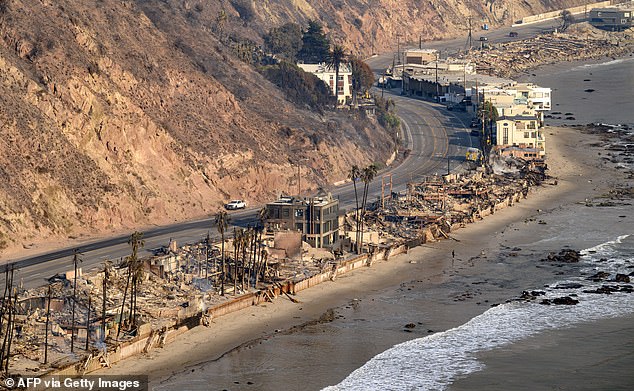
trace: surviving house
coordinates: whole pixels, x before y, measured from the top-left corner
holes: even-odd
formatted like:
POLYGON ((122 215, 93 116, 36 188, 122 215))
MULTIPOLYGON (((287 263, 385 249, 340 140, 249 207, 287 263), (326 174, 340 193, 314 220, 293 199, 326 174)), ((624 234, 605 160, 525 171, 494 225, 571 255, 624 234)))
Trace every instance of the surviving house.
POLYGON ((340 64, 337 86, 335 91, 335 82, 336 72, 334 68, 324 63, 316 64, 298 64, 298 66, 306 72, 312 73, 326 83, 334 96, 336 95, 338 104, 345 104, 348 98, 352 98, 352 72, 350 67, 346 64, 340 64))
POLYGON ((314 247, 320 248, 330 246, 338 239, 339 231, 338 217, 339 205, 338 199, 333 198, 331 194, 303 198, 287 196, 281 197, 277 200, 266 205, 266 228, 275 231, 298 231, 302 233, 302 240, 314 247))
POLYGON ((505 150, 515 151, 514 156, 530 159, 540 159, 544 157, 545 153, 545 141, 542 130, 539 126, 539 119, 534 115, 517 115, 515 116, 502 116, 496 122, 496 148, 498 151, 505 150))
POLYGON ((634 10, 632 9, 610 7, 612 8, 595 8, 590 11, 589 16, 590 24, 598 28, 613 31, 620 31, 634 27, 634 10))

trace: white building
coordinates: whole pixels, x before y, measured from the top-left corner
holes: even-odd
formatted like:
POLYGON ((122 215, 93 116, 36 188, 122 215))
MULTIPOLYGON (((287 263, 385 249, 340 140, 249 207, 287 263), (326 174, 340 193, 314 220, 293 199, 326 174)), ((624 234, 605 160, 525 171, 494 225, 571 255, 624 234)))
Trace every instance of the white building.
POLYGON ((326 83, 329 87, 334 97, 336 95, 338 104, 345 104, 347 99, 352 97, 352 73, 350 67, 346 64, 341 64, 339 71, 339 79, 337 85, 337 94, 335 91, 335 84, 334 80, 336 76, 335 69, 323 63, 318 64, 296 64, 306 72, 312 73, 326 83))
POLYGON ((543 158, 545 154, 545 140, 542 130, 539 126, 539 122, 537 116, 533 115, 515 115, 513 116, 502 116, 496 122, 496 145, 499 147, 517 147, 518 151, 523 149, 532 151, 533 155, 525 155, 520 157, 537 158, 543 158))

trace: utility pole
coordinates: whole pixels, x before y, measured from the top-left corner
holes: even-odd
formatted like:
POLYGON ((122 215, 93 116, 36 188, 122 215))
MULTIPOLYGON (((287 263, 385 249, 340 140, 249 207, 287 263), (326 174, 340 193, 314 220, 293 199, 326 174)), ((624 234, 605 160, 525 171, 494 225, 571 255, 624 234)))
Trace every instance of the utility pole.
POLYGON ((88 294, 88 307, 86 325, 86 342, 85 349, 87 352, 89 348, 90 334, 90 321, 91 301, 91 297, 89 292, 88 294))
POLYGON ((103 285, 102 300, 102 337, 105 345, 106 341, 106 301, 107 281, 109 277, 109 271, 108 266, 109 265, 105 264, 104 269, 103 285))
POLYGON ((46 321, 45 328, 45 345, 44 360, 44 364, 47 364, 48 354, 47 356, 48 350, 48 336, 50 313, 51 291, 51 287, 49 284, 48 289, 48 291, 47 298, 48 296, 47 305, 46 321))
POLYGON ((436 55, 435 74, 436 94, 436 99, 438 103, 440 101, 439 94, 439 90, 438 71, 439 53, 440 52, 436 51, 436 55))
POLYGON ((74 265, 74 274, 73 293, 72 310, 71 333, 71 352, 75 351, 74 350, 75 328, 76 295, 77 283, 77 278, 78 262, 81 262, 78 257, 78 251, 76 248, 74 251, 73 263, 74 265))
POLYGON ((400 37, 403 36, 399 33, 396 34, 397 42, 397 49, 398 63, 400 66, 401 62, 400 47, 400 37))
POLYGON ((467 41, 465 46, 465 50, 470 50, 472 47, 472 16, 469 16, 468 19, 468 34, 467 41))
POLYGON ((208 230, 207 235, 205 241, 205 256, 206 260, 205 271, 205 279, 208 280, 209 260, 209 252, 210 238, 210 234, 208 230))

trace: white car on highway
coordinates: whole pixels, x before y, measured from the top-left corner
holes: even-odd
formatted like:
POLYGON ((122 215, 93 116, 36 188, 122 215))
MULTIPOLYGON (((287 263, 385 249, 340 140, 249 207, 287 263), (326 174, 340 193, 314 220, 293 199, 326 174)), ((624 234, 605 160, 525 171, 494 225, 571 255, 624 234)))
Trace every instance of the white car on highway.
POLYGON ((230 202, 225 205, 225 208, 229 210, 243 209, 247 206, 245 201, 243 200, 231 200, 230 202))

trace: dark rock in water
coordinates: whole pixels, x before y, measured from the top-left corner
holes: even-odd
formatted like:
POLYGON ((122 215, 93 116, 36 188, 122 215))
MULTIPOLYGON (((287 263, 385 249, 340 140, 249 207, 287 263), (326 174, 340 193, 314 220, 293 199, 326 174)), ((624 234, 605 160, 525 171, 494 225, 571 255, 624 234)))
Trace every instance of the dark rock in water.
POLYGON ((556 305, 575 305, 579 303, 579 301, 572 298, 568 296, 564 296, 566 297, 561 297, 553 299, 552 303, 556 305))
POLYGON ((618 282, 622 282, 629 283, 630 281, 630 279, 628 275, 622 274, 617 274, 615 278, 615 281, 618 282))
POLYGON ((622 285, 620 290, 621 292, 630 293, 634 293, 634 287, 630 285, 624 285, 623 287, 622 285))
POLYGON ((521 300, 533 300, 537 297, 540 296, 545 295, 545 292, 543 291, 538 291, 534 290, 532 291, 523 291, 520 297, 521 300))
POLYGON ((609 277, 610 273, 609 273, 601 271, 598 272, 592 276, 588 277, 587 279, 592 281, 597 282, 607 279, 609 277))
POLYGON ((573 116, 568 116, 570 117, 566 117, 565 120, 575 120, 577 119, 573 116))
POLYGON ((591 81, 591 79, 585 79, 582 81, 591 81))
POLYGON ((417 325, 413 323, 409 323, 407 324, 403 327, 410 329, 417 327, 415 326, 417 325))
POLYGON ((550 299, 546 299, 542 300, 539 304, 549 305, 553 304, 558 305, 574 305, 579 303, 579 300, 576 300, 569 296, 565 296, 563 297, 557 297, 551 300, 550 299))
POLYGON ((599 262, 607 262, 608 261, 607 258, 601 258, 600 257, 599 262))
POLYGON ((582 291, 585 293, 606 294, 611 294, 615 292, 621 292, 630 293, 634 292, 634 287, 627 285, 620 286, 616 285, 604 285, 594 290, 586 290, 582 291))
POLYGON ((410 329, 405 329, 402 331, 407 332, 412 332, 412 330, 410 329))
POLYGON ((561 284, 556 285, 558 286, 553 287, 553 289, 578 289, 583 287, 583 285, 578 283, 563 283, 561 284))
POLYGON ((546 259, 542 259, 542 261, 558 262, 567 263, 575 263, 579 262, 580 258, 580 252, 575 250, 569 249, 563 249, 557 254, 551 252, 546 259))
POLYGON ((586 92, 590 93, 596 91, 593 89, 587 89, 583 91, 586 92))

